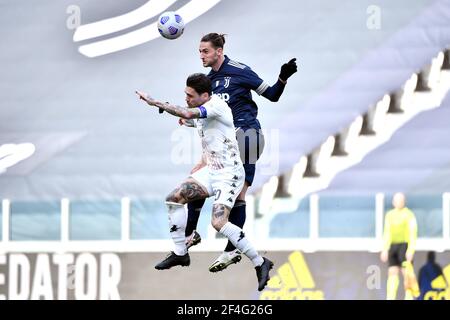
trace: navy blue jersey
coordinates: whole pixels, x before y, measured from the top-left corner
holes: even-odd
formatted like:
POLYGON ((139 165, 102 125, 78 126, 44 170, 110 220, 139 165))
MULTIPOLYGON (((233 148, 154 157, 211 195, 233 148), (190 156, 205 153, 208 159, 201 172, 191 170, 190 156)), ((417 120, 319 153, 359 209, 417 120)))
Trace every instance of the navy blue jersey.
POLYGON ((260 129, 260 125, 257 119, 258 111, 257 105, 252 98, 251 89, 260 95, 269 87, 251 68, 241 63, 231 60, 225 55, 223 63, 217 72, 212 69, 208 75, 212 82, 212 89, 213 93, 219 96, 226 101, 232 110, 233 118, 235 127, 248 127, 260 129))

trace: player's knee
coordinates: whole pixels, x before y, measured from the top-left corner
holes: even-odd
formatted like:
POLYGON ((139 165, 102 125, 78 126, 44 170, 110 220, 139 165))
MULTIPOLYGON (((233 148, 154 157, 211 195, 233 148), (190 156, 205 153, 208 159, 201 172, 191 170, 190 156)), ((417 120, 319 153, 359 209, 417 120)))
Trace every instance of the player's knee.
POLYGON ((389 267, 388 272, 389 275, 392 276, 397 276, 399 273, 399 267, 393 266, 391 267, 389 267))
POLYGON ((173 194, 168 194, 170 195, 167 195, 165 199, 166 203, 169 202, 175 203, 177 202, 176 199, 173 194))
POLYGON ((182 203, 182 201, 181 197, 178 197, 175 192, 173 192, 168 195, 167 195, 165 200, 166 202, 175 203, 182 203))

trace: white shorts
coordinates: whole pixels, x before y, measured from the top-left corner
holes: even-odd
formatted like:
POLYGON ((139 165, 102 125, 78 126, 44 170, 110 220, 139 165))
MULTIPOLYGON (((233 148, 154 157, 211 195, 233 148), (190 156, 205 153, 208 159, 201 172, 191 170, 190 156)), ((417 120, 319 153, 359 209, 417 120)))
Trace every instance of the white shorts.
POLYGON ((197 181, 203 186, 205 187, 208 192, 209 196, 215 196, 214 204, 222 204, 230 208, 233 208, 235 202, 244 185, 245 177, 245 172, 243 167, 241 166, 236 170, 210 170, 208 166, 206 166, 191 175, 191 177, 197 181))

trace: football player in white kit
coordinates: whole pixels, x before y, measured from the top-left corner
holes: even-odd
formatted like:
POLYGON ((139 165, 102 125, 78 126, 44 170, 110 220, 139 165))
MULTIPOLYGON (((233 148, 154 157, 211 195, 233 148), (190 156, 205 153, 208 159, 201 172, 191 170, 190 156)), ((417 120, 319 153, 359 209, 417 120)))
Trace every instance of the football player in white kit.
POLYGON ((206 161, 207 165, 190 176, 166 197, 166 204, 168 209, 170 228, 170 233, 175 244, 175 249, 161 262, 154 267, 159 270, 168 269, 176 265, 187 266, 191 263, 186 243, 185 231, 187 220, 187 213, 184 206, 188 202, 213 196, 215 197, 211 222, 214 228, 230 240, 230 242, 250 259, 255 267, 258 280, 258 291, 263 290, 270 278, 269 271, 274 266, 270 260, 260 255, 246 237, 242 229, 228 221, 230 211, 244 184, 245 174, 236 139, 232 113, 227 103, 220 98, 212 94, 211 80, 204 74, 199 73, 188 76, 185 92, 188 107, 181 107, 158 101, 142 92, 136 91, 140 98, 149 105, 157 107, 161 110, 186 120, 190 126, 197 127, 201 139, 203 156, 206 161))

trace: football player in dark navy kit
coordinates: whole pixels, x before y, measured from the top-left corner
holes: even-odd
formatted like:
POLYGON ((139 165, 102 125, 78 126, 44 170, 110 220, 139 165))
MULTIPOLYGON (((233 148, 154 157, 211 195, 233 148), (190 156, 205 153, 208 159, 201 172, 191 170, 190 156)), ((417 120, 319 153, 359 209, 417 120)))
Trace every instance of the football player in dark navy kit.
MULTIPOLYGON (((212 68, 208 75, 211 80, 213 94, 217 95, 227 102, 231 109, 242 161, 245 169, 245 184, 232 209, 229 217, 229 221, 242 228, 246 218, 246 206, 245 197, 247 189, 252 183, 254 179, 256 161, 262 153, 264 146, 264 138, 262 134, 260 124, 257 118, 258 108, 252 97, 251 90, 273 102, 277 102, 282 94, 288 79, 297 71, 296 58, 292 59, 283 65, 276 83, 271 86, 260 78, 249 66, 231 59, 223 53, 225 38, 223 34, 209 33, 202 38, 199 46, 200 56, 204 67, 212 68)), ((188 218, 186 230, 187 247, 200 243, 201 237, 195 229, 198 221, 200 212, 205 200, 200 200, 188 203, 188 218)), ((241 261, 241 254, 229 241, 224 251, 209 268, 212 273, 223 270, 233 263, 241 261)), ((190 171, 193 173, 203 167, 206 163, 202 160, 190 171)))

